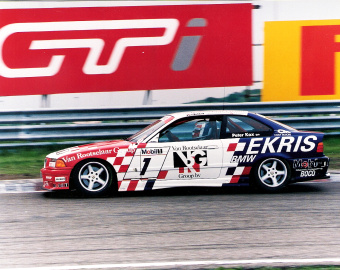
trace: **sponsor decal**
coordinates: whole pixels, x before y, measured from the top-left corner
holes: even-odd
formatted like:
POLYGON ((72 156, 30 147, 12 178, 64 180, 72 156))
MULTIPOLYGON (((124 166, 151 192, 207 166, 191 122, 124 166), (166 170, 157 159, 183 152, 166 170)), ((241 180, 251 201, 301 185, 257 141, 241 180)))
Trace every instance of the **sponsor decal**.
POLYGON ((191 174, 180 174, 178 175, 179 179, 187 179, 200 178, 201 176, 201 174, 197 173, 193 173, 191 174))
POLYGON ((159 148, 154 148, 156 149, 141 149, 141 154, 144 155, 156 155, 163 154, 163 149, 159 148))
MULTIPOLYGON (((200 177, 200 174, 196 174, 200 172, 201 167, 205 167, 209 165, 208 164, 207 150, 195 150, 193 151, 185 151, 173 152, 174 168, 178 168, 179 170, 179 174, 181 174, 195 172, 191 178, 195 178, 200 177)), ((182 177, 178 176, 180 177, 178 178, 184 178, 182 177)))
POLYGON ((315 149, 316 143, 313 141, 317 141, 317 137, 314 135, 304 137, 302 136, 294 137, 290 136, 284 137, 277 137, 257 138, 251 139, 248 146, 246 150, 246 155, 255 155, 261 153, 270 153, 293 152, 309 152, 315 149))
POLYGON ((175 151, 181 151, 196 150, 206 149, 209 147, 207 146, 195 145, 197 146, 172 146, 172 149, 175 151))
POLYGON ((322 168, 326 166, 325 162, 324 161, 320 161, 317 159, 311 159, 305 160, 301 159, 297 159, 293 161, 293 168, 296 169, 307 169, 322 168))
POLYGON ((327 100, 340 98, 340 58, 339 54, 340 32, 340 19, 333 20, 311 20, 289 21, 279 21, 265 22, 265 63, 264 76, 265 78, 262 96, 262 101, 313 100, 327 100))
POLYGON ((64 183, 62 184, 52 185, 55 187, 60 188, 64 188, 68 187, 68 183, 64 183))
POLYGON ((77 157, 73 156, 70 157, 67 156, 61 159, 65 162, 65 163, 74 161, 77 159, 75 158, 77 157))
POLYGON ((235 133, 237 134, 233 133, 232 136, 232 138, 240 138, 244 137, 244 134, 242 133, 235 133))
POLYGON ((315 176, 316 172, 315 170, 302 170, 300 174, 300 177, 311 177, 315 176))
POLYGON ((190 113, 185 116, 189 117, 192 116, 196 116, 205 115, 205 113, 203 112, 193 112, 195 113, 190 113))
POLYGON ((236 138, 251 137, 257 137, 261 135, 262 134, 256 133, 251 133, 248 132, 244 133, 232 133, 232 138, 236 138))
POLYGON ((53 8, 48 4, 48 8, 0 9, 0 83, 3 96, 10 95, 47 94, 81 92, 143 90, 230 86, 252 85, 251 4, 193 4, 191 5, 160 5, 138 6, 53 8), (135 80, 126 80, 132 75, 135 80))
POLYGON ((253 162, 255 159, 257 155, 234 155, 231 159, 231 163, 240 163, 253 162))
POLYGON ((57 152, 56 151, 56 155, 60 155, 65 154, 69 152, 74 152, 79 150, 79 147, 78 146, 74 146, 74 147, 64 149, 57 152))
POLYGON ((276 134, 273 135, 276 136, 291 136, 291 132, 286 130, 280 129, 278 129, 276 134))
POLYGON ((94 152, 84 153, 78 153, 77 155, 77 159, 80 159, 88 157, 96 156, 101 155, 108 155, 112 153, 112 149, 107 149, 109 150, 99 150, 94 152))
POLYGON ((55 177, 55 182, 62 182, 66 181, 66 177, 55 177))
POLYGON ((136 149, 135 148, 131 148, 129 145, 129 148, 123 148, 121 149, 118 147, 113 148, 113 153, 117 153, 116 154, 120 151, 123 152, 121 151, 126 151, 126 153, 135 153, 136 149))
POLYGON ((300 177, 311 177, 315 176, 318 170, 323 170, 327 165, 328 167, 327 161, 323 160, 313 159, 295 159, 297 160, 293 160, 293 168, 295 171, 300 172, 300 177))
POLYGON ((281 129, 280 128, 277 132, 281 134, 291 134, 291 132, 286 130, 281 129))

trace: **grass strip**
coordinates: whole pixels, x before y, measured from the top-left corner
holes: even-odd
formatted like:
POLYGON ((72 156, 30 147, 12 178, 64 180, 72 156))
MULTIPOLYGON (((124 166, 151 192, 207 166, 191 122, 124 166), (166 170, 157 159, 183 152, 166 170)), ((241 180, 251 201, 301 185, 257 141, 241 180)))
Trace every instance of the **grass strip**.
POLYGON ((250 268, 246 267, 245 269, 244 267, 228 268, 220 267, 212 269, 199 269, 202 270, 340 270, 340 266, 300 266, 292 267, 294 266, 290 266, 286 267, 266 267, 250 268))

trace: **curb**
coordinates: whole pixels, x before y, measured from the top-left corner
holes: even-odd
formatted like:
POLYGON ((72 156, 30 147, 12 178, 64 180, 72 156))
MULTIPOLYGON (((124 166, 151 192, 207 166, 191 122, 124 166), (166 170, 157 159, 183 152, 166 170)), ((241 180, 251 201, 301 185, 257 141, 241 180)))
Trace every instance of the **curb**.
POLYGON ((42 179, 23 179, 19 180, 1 180, 0 183, 0 194, 3 193, 23 193, 40 192, 45 191, 42 186, 43 186, 43 182, 42 179))
POLYGON ((340 174, 340 170, 328 170, 328 171, 331 175, 334 174, 340 174))

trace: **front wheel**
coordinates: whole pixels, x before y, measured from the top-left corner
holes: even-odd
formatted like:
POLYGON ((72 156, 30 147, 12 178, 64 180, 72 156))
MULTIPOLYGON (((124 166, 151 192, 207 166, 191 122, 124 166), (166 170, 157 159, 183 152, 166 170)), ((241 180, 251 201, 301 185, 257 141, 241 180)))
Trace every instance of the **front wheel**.
POLYGON ((113 182, 113 174, 111 168, 100 161, 86 161, 77 165, 73 173, 73 180, 77 190, 81 195, 92 197, 107 195, 111 189, 113 182))
POLYGON ((255 167, 254 176, 256 185, 263 190, 272 192, 276 192, 281 190, 288 185, 291 177, 291 170, 289 164, 284 160, 279 159, 275 158, 267 158, 255 167))

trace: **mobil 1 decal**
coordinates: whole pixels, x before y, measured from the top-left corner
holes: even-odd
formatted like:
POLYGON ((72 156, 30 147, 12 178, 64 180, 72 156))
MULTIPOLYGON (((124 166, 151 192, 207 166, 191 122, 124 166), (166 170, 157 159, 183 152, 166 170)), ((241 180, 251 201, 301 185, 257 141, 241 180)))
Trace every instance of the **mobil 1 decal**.
POLYGON ((157 178, 161 169, 163 166, 164 162, 169 150, 169 147, 155 148, 150 148, 148 147, 140 150, 141 158, 141 166, 140 177, 143 178, 157 178))
POLYGON ((303 178, 304 177, 311 177, 315 176, 318 170, 324 170, 324 168, 328 166, 328 162, 324 160, 316 158, 312 158, 308 159, 297 159, 293 160, 293 168, 298 176, 303 178))
POLYGON ((200 178, 201 176, 201 168, 203 167, 207 167, 208 165, 208 159, 207 150, 205 149, 195 149, 197 150, 179 151, 173 152, 173 154, 174 168, 178 168, 178 173, 179 173, 178 177, 181 179, 185 179, 200 178))
POLYGON ((279 153, 297 153, 301 152, 305 153, 313 151, 316 147, 317 139, 316 135, 301 136, 278 136, 255 138, 244 138, 237 140, 237 139, 229 144, 227 148, 227 152, 232 153, 230 161, 232 163, 250 163, 254 161, 258 154, 279 153))

